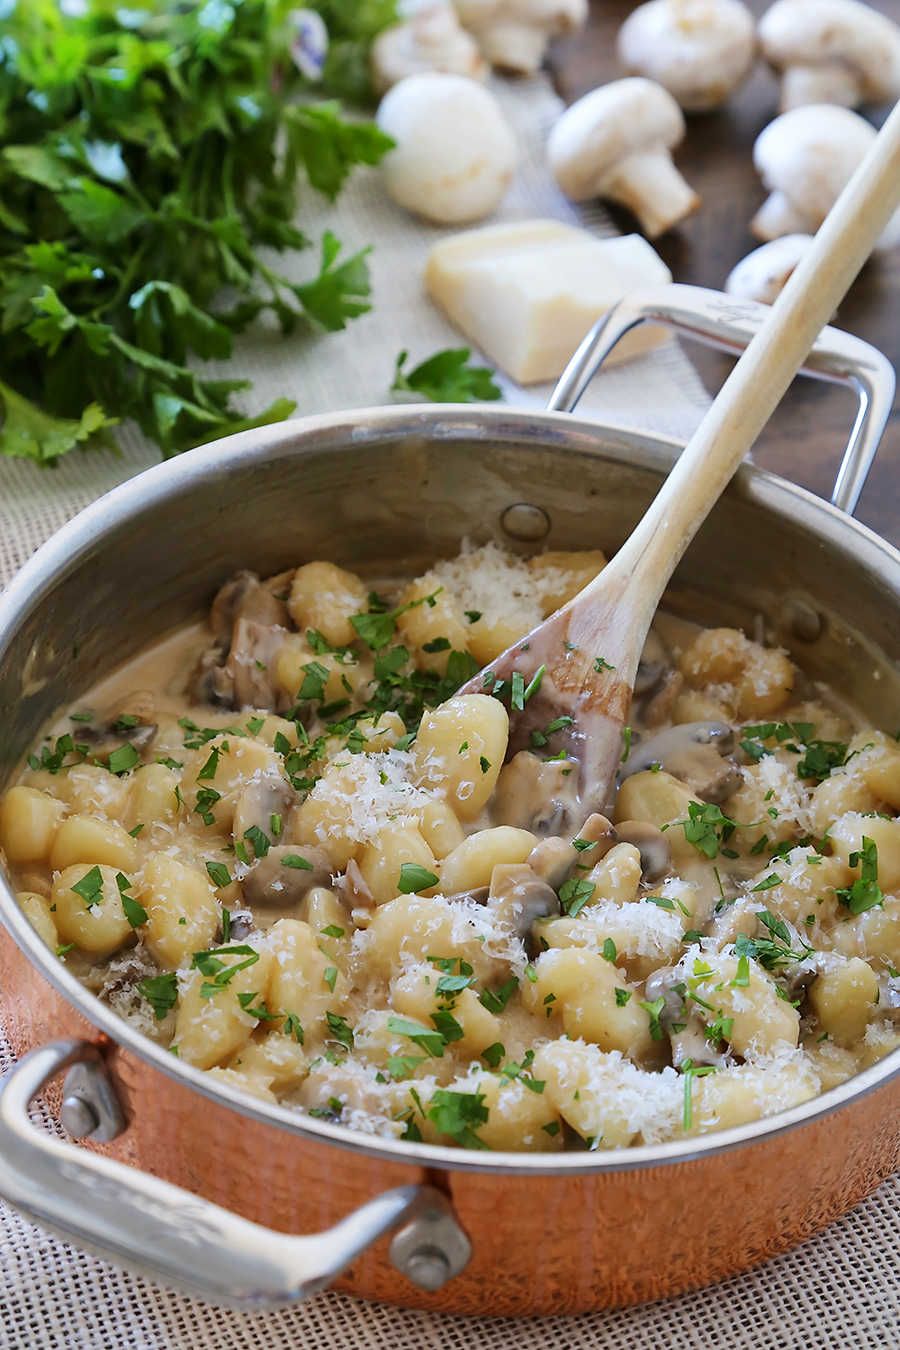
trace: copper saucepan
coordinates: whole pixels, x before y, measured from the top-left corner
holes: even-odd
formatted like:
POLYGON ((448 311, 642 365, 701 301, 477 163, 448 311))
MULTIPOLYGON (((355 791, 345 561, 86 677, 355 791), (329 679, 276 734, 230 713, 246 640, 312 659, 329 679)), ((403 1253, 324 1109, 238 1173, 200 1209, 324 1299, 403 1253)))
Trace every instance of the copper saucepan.
MULTIPOLYGON (((546 1155, 474 1153, 365 1136, 237 1093, 176 1059, 129 1027, 83 988, 37 937, 4 884, 0 883, 0 983, 3 1018, 19 1062, 0 1089, 0 1194, 23 1214, 88 1249, 215 1302, 262 1308, 304 1297, 328 1283, 361 1297, 456 1313, 510 1315, 574 1312, 654 1299, 733 1274, 810 1236, 864 1197, 900 1163, 900 1051, 820 1098, 766 1121, 689 1141, 613 1152, 546 1155), (33 1129, 28 1102, 49 1083, 48 1098, 81 1148, 33 1129)), ((457 548, 463 535, 522 548, 617 549, 637 523, 681 447, 672 439, 568 416, 453 406, 413 406, 306 419, 241 434, 150 470, 85 510, 37 553, 0 597, 0 791, 9 783, 44 723, 115 666, 203 609, 225 576, 244 566, 269 576, 304 559, 325 557, 370 573, 407 572, 457 548)), ((676 573, 666 604, 687 617, 751 628, 758 615, 811 676, 827 680, 878 726, 900 723, 900 554, 838 508, 853 509, 891 406, 894 375, 884 357, 856 339, 827 328, 805 371, 848 383, 860 393, 860 414, 831 506, 768 473, 745 465, 702 529, 676 573)), ((713 293, 671 286, 634 297, 582 345, 551 406, 568 409, 620 333, 648 316, 735 351, 745 345, 766 310, 713 293)))

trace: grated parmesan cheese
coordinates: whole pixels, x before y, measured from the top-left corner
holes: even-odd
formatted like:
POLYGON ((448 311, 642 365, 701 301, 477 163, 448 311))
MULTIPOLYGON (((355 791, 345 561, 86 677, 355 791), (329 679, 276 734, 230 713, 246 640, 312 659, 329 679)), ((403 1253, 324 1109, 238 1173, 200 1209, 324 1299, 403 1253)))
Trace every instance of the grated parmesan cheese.
POLYGON ((484 626, 488 628, 513 616, 525 632, 539 624, 544 616, 546 596, 560 588, 560 569, 544 573, 532 571, 523 561, 492 542, 477 548, 464 539, 459 557, 437 562, 431 570, 462 611, 477 611, 481 613, 484 626))
POLYGON ((313 789, 308 799, 322 804, 324 811, 315 828, 316 835, 322 843, 330 836, 346 838, 355 843, 365 844, 375 842, 380 832, 390 821, 407 819, 421 811, 436 795, 433 790, 417 786, 412 780, 416 772, 417 760, 413 752, 391 749, 383 752, 349 754, 324 775, 313 789))

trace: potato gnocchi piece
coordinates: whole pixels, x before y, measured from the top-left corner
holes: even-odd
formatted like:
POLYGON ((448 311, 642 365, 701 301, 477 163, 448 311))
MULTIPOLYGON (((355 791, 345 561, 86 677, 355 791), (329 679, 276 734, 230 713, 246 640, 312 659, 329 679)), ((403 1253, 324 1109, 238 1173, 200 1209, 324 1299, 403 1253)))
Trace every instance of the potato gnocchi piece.
POLYGON ((196 968, 179 975, 179 1003, 173 1043, 180 1058, 200 1069, 222 1066, 225 1060, 246 1044, 258 1023, 251 1009, 262 1006, 272 963, 272 953, 264 948, 254 949, 255 961, 242 952, 229 955, 224 952, 215 959, 224 968, 217 974, 207 974, 196 968), (229 978, 224 978, 231 970, 236 972, 229 978))
POLYGON ((508 714, 501 701, 481 694, 453 697, 436 710, 424 715, 415 742, 415 751, 421 785, 436 789, 445 797, 459 819, 464 822, 473 821, 485 807, 495 787, 506 752, 509 730, 508 714))
POLYGON ((174 970, 190 962, 193 953, 212 947, 219 924, 219 909, 214 888, 206 875, 170 856, 161 853, 154 856, 144 867, 137 897, 148 915, 142 930, 145 941, 163 969, 174 970))

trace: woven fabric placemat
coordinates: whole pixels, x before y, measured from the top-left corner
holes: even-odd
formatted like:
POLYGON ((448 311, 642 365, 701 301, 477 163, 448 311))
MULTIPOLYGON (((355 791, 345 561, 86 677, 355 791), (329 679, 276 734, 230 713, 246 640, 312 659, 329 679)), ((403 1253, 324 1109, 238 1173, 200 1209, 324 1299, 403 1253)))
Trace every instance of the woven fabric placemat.
MULTIPOLYGON (((362 1303, 330 1292, 288 1310, 256 1315, 229 1313, 166 1291, 59 1242, 0 1205, 0 1350, 412 1350, 703 1350, 871 1350, 900 1344, 900 1182, 895 1178, 828 1232, 786 1256, 718 1287, 643 1308, 589 1315, 520 1321, 451 1318, 362 1303)), ((312 238, 331 227, 350 250, 372 243, 373 310, 339 334, 287 338, 261 324, 237 343, 234 358, 222 371, 254 380, 243 406, 256 412, 280 394, 297 399, 297 415, 387 403, 396 354, 408 347, 413 364, 461 339, 424 293, 420 275, 427 250, 445 231, 404 217, 383 195, 376 170, 359 170, 334 208, 310 197, 303 207, 303 227, 312 238)), ((76 451, 51 472, 17 461, 0 462, 0 584, 4 583, 46 538, 99 495, 157 461, 158 455, 131 426, 121 430, 122 458, 76 451)), ((709 397, 675 340, 638 360, 598 375, 579 412, 687 439, 704 413, 709 397)), ((544 142, 561 106, 544 78, 494 86, 520 141, 521 157, 517 179, 493 219, 559 218, 607 235, 615 232, 601 208, 575 211, 558 193, 544 166, 544 142)), ((522 390, 502 380, 509 405, 541 408, 551 388, 522 390)), ((278 262, 300 280, 313 269, 303 254, 278 262)), ((699 1196, 697 1216, 684 1215, 684 1242, 715 1197, 699 1196)), ((0 1072, 14 1061, 0 1027, 0 1072)))

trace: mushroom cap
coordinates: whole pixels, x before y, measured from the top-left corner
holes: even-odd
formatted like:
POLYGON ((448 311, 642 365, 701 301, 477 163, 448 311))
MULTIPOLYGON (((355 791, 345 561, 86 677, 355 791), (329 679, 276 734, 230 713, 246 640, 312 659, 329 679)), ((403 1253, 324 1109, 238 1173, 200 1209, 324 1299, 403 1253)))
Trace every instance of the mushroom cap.
POLYGON ((684 118, 677 103, 670 93, 659 84, 641 77, 629 77, 603 86, 584 96, 564 112, 552 129, 548 142, 549 163, 562 189, 573 200, 583 200, 596 194, 598 180, 629 155, 652 149, 669 149, 681 141, 685 132, 684 118))
POLYGON ((540 29, 549 36, 563 35, 586 21, 588 10, 587 0, 452 0, 463 25, 474 32, 489 26, 521 26, 540 29))
POLYGON ((393 25, 380 33, 371 47, 370 60, 374 86, 381 95, 408 75, 434 70, 462 75, 486 83, 489 73, 488 64, 480 54, 474 38, 462 28, 455 10, 450 3, 439 3, 419 11, 406 22, 393 25))
POLYGON ((792 66, 818 66, 839 65, 851 71, 860 81, 863 101, 879 102, 900 97, 900 26, 859 0, 777 0, 760 20, 757 31, 765 58, 777 72, 792 66))
POLYGON ((754 62, 756 45, 753 15, 740 0, 650 0, 631 13, 621 27, 617 41, 618 59, 629 73, 642 75, 661 83, 686 110, 699 110, 716 106, 747 76, 754 62))
POLYGON ((588 15, 588 0, 454 0, 455 6, 464 26, 476 35, 483 55, 497 68, 516 73, 534 73, 539 69, 549 38, 568 33, 585 23, 588 15))
POLYGON ((787 234, 767 243, 752 252, 739 262, 729 275, 724 286, 725 292, 737 298, 772 304, 813 241, 813 235, 802 233, 787 234))
POLYGON ((771 191, 778 191, 801 206, 803 212, 817 228, 858 166, 876 137, 875 129, 859 115, 847 108, 830 104, 815 104, 798 107, 782 114, 765 128, 754 145, 753 160, 765 186, 771 191))
POLYGON ((380 103, 376 118, 378 126, 397 143, 381 163, 385 190, 400 204, 434 221, 449 223, 464 222, 483 216, 496 206, 512 179, 517 157, 517 143, 494 94, 470 78, 431 71, 407 77, 394 86, 380 103))

